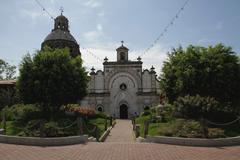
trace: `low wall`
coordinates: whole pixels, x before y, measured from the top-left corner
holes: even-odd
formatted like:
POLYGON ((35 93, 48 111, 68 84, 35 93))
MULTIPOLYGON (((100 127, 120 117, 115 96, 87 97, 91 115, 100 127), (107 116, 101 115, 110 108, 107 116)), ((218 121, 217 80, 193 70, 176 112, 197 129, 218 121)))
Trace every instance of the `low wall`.
POLYGON ((191 146, 195 146, 212 147, 229 146, 240 145, 240 136, 236 137, 226 138, 208 139, 196 138, 184 138, 174 137, 156 136, 147 136, 145 140, 145 142, 149 142, 167 144, 180 145, 191 146))
POLYGON ((88 136, 84 135, 80 136, 62 137, 52 138, 46 138, 32 137, 28 137, 12 136, 0 135, 0 143, 16 144, 20 145, 24 145, 41 146, 53 146, 70 145, 82 143, 86 143, 88 140, 88 136))
POLYGON ((107 137, 109 134, 112 128, 115 126, 116 122, 115 120, 112 125, 112 126, 109 127, 102 135, 99 139, 100 142, 104 142, 107 137))

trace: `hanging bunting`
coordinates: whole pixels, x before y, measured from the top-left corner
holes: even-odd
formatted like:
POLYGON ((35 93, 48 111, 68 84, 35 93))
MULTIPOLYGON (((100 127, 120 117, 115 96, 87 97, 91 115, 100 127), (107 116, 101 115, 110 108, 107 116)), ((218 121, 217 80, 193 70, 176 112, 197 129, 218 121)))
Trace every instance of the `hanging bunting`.
POLYGON ((170 23, 167 24, 167 25, 158 37, 154 40, 153 44, 149 45, 151 46, 145 50, 140 56, 141 57, 143 57, 149 50, 155 46, 160 39, 160 38, 164 36, 164 32, 165 34, 168 30, 168 28, 174 24, 175 20, 179 18, 179 16, 184 9, 186 5, 187 5, 190 0, 186 0, 184 4, 182 6, 178 11, 175 16, 171 19, 170 23))

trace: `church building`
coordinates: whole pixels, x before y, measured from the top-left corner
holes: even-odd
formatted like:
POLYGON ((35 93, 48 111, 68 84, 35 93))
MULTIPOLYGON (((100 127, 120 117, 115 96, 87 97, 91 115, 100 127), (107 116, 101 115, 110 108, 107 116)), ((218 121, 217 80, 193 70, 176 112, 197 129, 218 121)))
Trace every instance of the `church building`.
MULTIPOLYGON (((83 106, 95 108, 97 111, 104 112, 113 116, 117 118, 121 118, 126 119, 136 115, 142 112, 145 107, 149 107, 158 105, 160 100, 159 94, 160 90, 159 87, 159 83, 154 66, 149 70, 143 70, 142 66, 142 62, 140 57, 135 61, 129 60, 128 51, 130 50, 122 44, 117 50, 116 48, 116 61, 108 61, 107 56, 104 60, 103 65, 103 70, 96 71, 93 67, 90 72, 90 79, 88 87, 88 95, 83 99, 79 103, 83 106)), ((81 54, 80 52, 78 43, 70 33, 68 25, 68 19, 62 14, 56 18, 54 28, 51 33, 47 36, 42 44, 42 48, 46 45, 52 48, 62 48, 67 47, 70 49, 70 53, 73 57, 81 54)))
POLYGON ((156 74, 153 67, 149 70, 142 70, 142 62, 140 57, 138 57, 137 61, 130 61, 128 58, 128 53, 129 49, 122 44, 119 48, 116 49, 117 53, 116 54, 117 61, 108 61, 107 57, 104 60, 103 67, 103 71, 99 70, 97 71, 93 68, 91 69, 90 76, 89 89, 88 87, 89 94, 80 102, 84 106, 88 106, 95 107, 99 111, 103 111, 117 118, 124 118, 122 119, 130 118, 142 112, 145 107, 149 107, 158 105, 160 100, 159 97, 159 83, 157 79, 156 74))

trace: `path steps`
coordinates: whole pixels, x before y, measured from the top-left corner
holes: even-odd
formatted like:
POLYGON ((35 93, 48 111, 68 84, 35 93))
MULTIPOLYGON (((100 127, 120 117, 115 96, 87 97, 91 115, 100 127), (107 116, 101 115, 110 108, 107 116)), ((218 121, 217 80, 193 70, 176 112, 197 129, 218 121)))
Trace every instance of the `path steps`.
POLYGON ((127 120, 117 119, 116 122, 116 124, 110 132, 110 133, 106 139, 105 142, 116 142, 127 143, 131 143, 135 142, 135 138, 133 133, 131 120, 127 120))

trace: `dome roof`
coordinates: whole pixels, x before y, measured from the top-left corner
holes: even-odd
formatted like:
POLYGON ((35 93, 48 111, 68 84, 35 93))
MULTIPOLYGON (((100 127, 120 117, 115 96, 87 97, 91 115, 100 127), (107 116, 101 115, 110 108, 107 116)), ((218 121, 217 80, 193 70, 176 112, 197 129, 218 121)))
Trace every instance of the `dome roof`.
POLYGON ((55 19, 60 19, 64 21, 68 21, 68 19, 64 16, 62 14, 58 16, 54 19, 57 20, 55 19))
POLYGON ((70 49, 70 53, 73 57, 77 55, 81 55, 79 48, 79 45, 75 39, 71 34, 69 30, 69 23, 67 18, 61 14, 61 15, 55 18, 54 21, 54 29, 52 29, 51 33, 47 35, 47 36, 42 43, 41 48, 43 49, 46 45, 51 48, 63 48, 67 47, 70 49))
POLYGON ((55 40, 62 40, 71 41, 77 43, 77 42, 74 37, 69 33, 71 32, 60 30, 61 29, 58 29, 54 30, 46 37, 44 41, 55 40))

